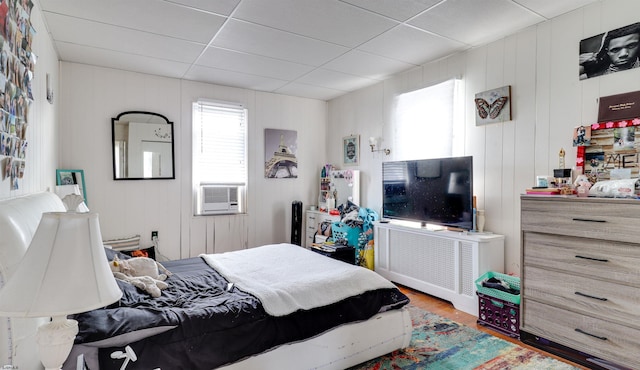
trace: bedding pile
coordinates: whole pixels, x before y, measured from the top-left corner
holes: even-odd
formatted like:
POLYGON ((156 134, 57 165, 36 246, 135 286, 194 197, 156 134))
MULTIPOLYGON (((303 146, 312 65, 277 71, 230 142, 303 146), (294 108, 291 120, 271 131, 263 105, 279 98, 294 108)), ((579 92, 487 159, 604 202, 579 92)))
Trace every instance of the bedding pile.
MULTIPOLYGON (((253 286, 263 286, 260 270, 267 271, 271 261, 265 260, 262 265, 252 262, 247 264, 257 271, 246 271, 241 274, 254 275, 256 283, 247 278, 235 281, 231 274, 228 279, 206 263, 201 257, 162 263, 173 273, 167 280, 169 287, 156 299, 129 284, 119 281, 124 296, 120 301, 108 307, 72 316, 79 322, 79 331, 75 343, 83 348, 98 348, 96 361, 102 370, 119 369, 123 361, 110 358, 111 353, 130 345, 138 357, 135 368, 190 369, 212 369, 273 348, 286 343, 313 337, 341 324, 368 319, 379 312, 404 306, 410 301, 393 285, 375 284, 349 297, 334 297, 325 302, 318 301, 311 307, 299 308, 295 305, 288 308, 291 313, 281 316, 270 315, 261 301, 247 291, 260 291, 253 286)), ((317 261, 319 266, 330 259, 292 245, 283 245, 276 248, 252 248, 260 255, 269 254, 270 250, 281 249, 297 257, 279 261, 281 271, 294 277, 305 273, 295 269, 295 264, 308 264, 307 257, 317 261), (305 254, 297 255, 301 249, 305 254)), ((316 283, 347 287, 350 283, 337 277, 318 274, 316 283)), ((354 269, 365 269, 334 261, 354 269)), ((313 283, 309 280, 309 289, 314 290, 313 283)), ((341 270, 343 265, 330 267, 341 270)), ((229 267, 220 267, 228 273, 229 267)))

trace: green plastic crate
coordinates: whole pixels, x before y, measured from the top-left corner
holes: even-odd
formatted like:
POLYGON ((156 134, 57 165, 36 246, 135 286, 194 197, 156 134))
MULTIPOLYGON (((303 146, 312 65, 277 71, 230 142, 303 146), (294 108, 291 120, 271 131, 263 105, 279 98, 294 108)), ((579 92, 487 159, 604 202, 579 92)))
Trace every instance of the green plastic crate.
POLYGON ((520 290, 520 278, 518 277, 490 271, 481 276, 475 281, 476 287, 476 291, 485 295, 496 298, 519 305, 521 301, 521 294, 516 295, 496 289, 485 287, 482 286, 482 282, 493 277, 504 281, 509 284, 510 288, 520 290))

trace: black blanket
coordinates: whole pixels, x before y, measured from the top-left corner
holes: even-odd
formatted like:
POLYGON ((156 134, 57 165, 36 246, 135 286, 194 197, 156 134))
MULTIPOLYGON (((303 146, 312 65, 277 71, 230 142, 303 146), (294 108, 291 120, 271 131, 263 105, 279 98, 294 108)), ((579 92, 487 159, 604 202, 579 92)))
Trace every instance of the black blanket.
MULTIPOLYGON (((297 311, 287 317, 274 317, 267 315, 258 299, 234 287, 228 291, 225 279, 198 257, 163 263, 173 274, 167 281, 169 288, 163 291, 160 298, 153 298, 127 283, 118 282, 123 292, 123 299, 109 307, 73 316, 79 323, 80 332, 76 338, 76 343, 88 343, 105 340, 114 340, 117 336, 150 328, 177 326, 164 332, 129 344, 138 356, 138 361, 130 363, 127 369, 211 369, 256 354, 285 343, 310 338, 341 324, 368 319, 379 312, 400 307, 408 303, 409 299, 396 289, 385 289, 370 291, 334 304, 305 311, 297 311)), ((119 369, 123 361, 110 359, 111 352, 124 348, 107 344, 100 351, 100 366, 102 370, 119 369)))

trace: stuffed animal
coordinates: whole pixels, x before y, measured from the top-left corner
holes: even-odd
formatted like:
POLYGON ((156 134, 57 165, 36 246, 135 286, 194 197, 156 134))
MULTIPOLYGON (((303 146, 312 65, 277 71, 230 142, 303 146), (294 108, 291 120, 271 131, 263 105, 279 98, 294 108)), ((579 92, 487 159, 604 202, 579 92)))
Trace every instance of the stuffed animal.
POLYGON ((574 182, 574 187, 575 185, 577 195, 581 197, 585 197, 589 195, 589 189, 590 189, 592 185, 587 176, 583 175, 579 175, 574 182))
POLYGON ((163 265, 148 257, 137 257, 121 260, 115 255, 113 260, 109 264, 110 268, 116 278, 130 283, 140 289, 148 293, 155 298, 160 297, 161 291, 167 288, 168 284, 163 281, 173 274, 166 269, 163 265))
POLYGON ((148 276, 155 279, 163 281, 173 274, 166 269, 163 265, 148 257, 136 257, 124 260, 120 260, 116 254, 113 259, 109 264, 112 272, 119 272, 130 277, 148 276))
POLYGON ((161 296, 161 291, 167 288, 169 284, 163 281, 155 279, 149 276, 128 276, 123 273, 119 272, 113 272, 115 278, 125 281, 146 292, 153 297, 157 298, 161 296))

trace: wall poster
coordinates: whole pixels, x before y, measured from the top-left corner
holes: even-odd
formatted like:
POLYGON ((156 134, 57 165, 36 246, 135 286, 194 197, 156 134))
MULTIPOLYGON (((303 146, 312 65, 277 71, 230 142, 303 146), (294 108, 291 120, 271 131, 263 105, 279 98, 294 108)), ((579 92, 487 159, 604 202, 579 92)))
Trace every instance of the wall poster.
POLYGON ((636 68, 640 66, 639 54, 640 46, 640 22, 629 25, 608 31, 586 39, 581 40, 579 44, 579 79, 582 80, 590 78, 636 68))
POLYGON ((297 150, 297 131, 292 130, 270 129, 265 129, 265 178, 298 178, 298 166, 296 154, 297 150))

